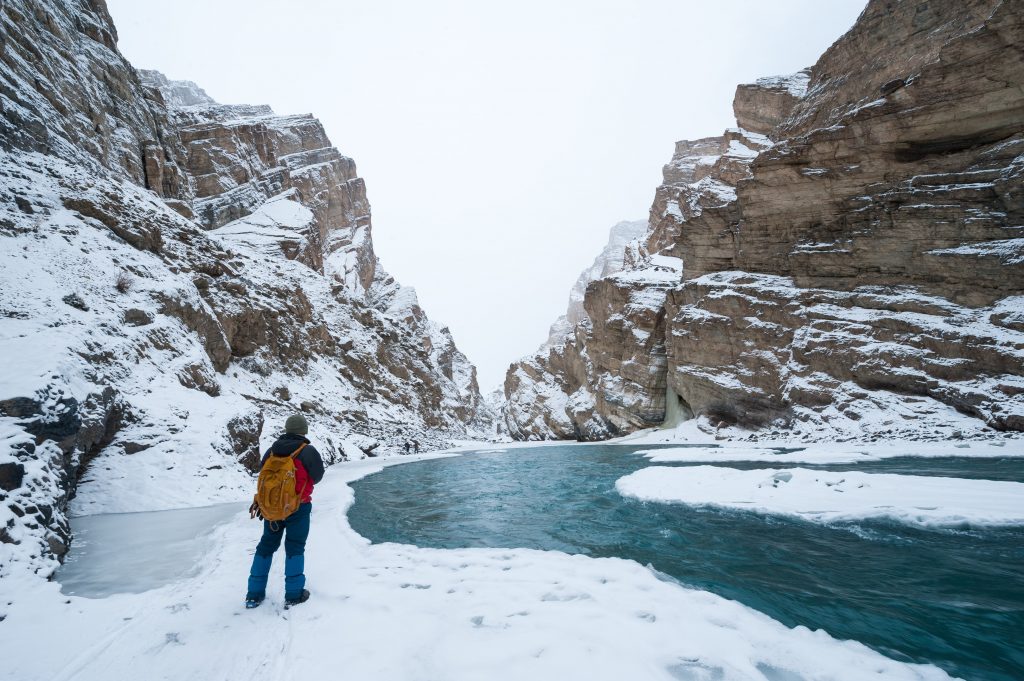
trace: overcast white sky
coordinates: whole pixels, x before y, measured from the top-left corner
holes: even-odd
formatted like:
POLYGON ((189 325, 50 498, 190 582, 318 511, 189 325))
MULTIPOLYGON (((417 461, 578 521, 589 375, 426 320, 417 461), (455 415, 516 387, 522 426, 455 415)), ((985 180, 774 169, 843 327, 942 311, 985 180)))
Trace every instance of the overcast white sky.
POLYGON ((813 63, 821 52, 852 25, 865 0, 736 0, 692 1, 518 0, 514 2, 358 0, 145 0, 107 0, 119 32, 121 51, 138 67, 159 69, 171 78, 194 80, 221 103, 268 103, 279 113, 315 113, 340 151, 355 159, 372 203, 375 245, 385 268, 405 284, 415 286, 427 314, 450 327, 459 346, 479 368, 482 390, 498 387, 510 362, 536 349, 565 305, 571 284, 604 245, 609 227, 620 220, 645 218, 675 140, 715 135, 736 124, 730 107, 736 84, 762 76, 793 72, 813 63))

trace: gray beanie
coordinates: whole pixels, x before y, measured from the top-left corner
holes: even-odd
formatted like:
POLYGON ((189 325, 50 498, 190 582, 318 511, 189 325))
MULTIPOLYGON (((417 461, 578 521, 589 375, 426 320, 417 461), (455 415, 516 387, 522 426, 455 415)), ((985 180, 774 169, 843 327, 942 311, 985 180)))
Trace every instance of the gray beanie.
POLYGON ((295 434, 306 435, 308 432, 308 424, 305 418, 302 415, 297 414, 287 417, 285 425, 285 432, 288 434, 295 434))

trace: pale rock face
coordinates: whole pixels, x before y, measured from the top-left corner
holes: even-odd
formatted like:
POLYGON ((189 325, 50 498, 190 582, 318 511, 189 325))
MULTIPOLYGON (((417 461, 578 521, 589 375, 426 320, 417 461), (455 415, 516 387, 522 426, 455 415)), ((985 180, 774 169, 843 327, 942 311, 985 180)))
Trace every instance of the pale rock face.
POLYGON ((146 87, 160 90, 164 101, 170 107, 204 106, 216 104, 215 100, 194 82, 185 80, 170 80, 163 74, 155 70, 138 69, 138 71, 143 83, 146 87))
POLYGON ((619 433, 655 423, 666 399, 679 400, 669 411, 700 416, 702 423, 760 428, 804 438, 899 437, 941 438, 1024 429, 1024 327, 1020 301, 1024 298, 1024 102, 1024 16, 1010 2, 869 3, 856 24, 807 71, 739 87, 734 103, 739 126, 720 137, 678 143, 655 197, 646 238, 626 250, 625 268, 643 272, 661 257, 677 257, 684 265, 678 283, 646 282, 625 290, 619 274, 588 286, 584 306, 609 311, 574 330, 573 356, 589 358, 590 375, 574 383, 561 356, 529 358, 534 384, 563 388, 563 396, 547 395, 545 403, 560 411, 553 416, 521 409, 505 412, 509 432, 520 437, 573 437, 579 428, 565 426, 569 396, 582 388, 595 394, 593 417, 619 433), (649 304, 620 303, 638 295, 649 304))
POLYGON ((557 343, 570 333, 572 328, 587 318, 583 303, 588 283, 622 271, 624 264, 626 247, 632 241, 645 233, 647 225, 645 220, 619 222, 611 228, 606 246, 590 266, 582 272, 571 290, 566 313, 553 324, 549 332, 548 345, 557 343))
POLYGON ((49 575, 69 546, 68 503, 81 513, 145 510, 236 500, 252 493, 251 470, 291 413, 304 412, 325 462, 398 452, 407 438, 433 448, 473 430, 488 431, 493 415, 482 402, 474 369, 446 329, 428 319, 411 289, 399 285, 381 268, 373 252, 368 201, 353 162, 333 148, 318 120, 310 116, 276 116, 268 107, 216 105, 198 87, 147 72, 144 80, 116 50, 116 34, 102 0, 12 0, 0 6, 0 321, 0 350, 7 359, 0 372, 0 576, 18 569, 49 575))

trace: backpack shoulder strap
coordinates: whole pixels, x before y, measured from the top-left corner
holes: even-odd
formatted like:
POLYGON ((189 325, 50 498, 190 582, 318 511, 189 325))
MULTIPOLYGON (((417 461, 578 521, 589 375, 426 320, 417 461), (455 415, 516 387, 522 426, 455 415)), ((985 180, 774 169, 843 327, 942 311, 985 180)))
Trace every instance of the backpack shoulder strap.
POLYGON ((309 443, 303 443, 290 455, 293 459, 297 457, 300 453, 306 446, 309 443))

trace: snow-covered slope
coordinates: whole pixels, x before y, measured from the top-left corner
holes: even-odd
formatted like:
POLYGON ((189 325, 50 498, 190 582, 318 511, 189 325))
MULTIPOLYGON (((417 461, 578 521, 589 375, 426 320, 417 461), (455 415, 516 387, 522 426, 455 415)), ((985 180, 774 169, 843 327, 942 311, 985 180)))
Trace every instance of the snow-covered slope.
POLYGON ((102 1, 13 0, 0 6, 0 104, 0 350, 5 358, 0 375, 0 577, 25 567, 47 576, 71 540, 66 519, 70 497, 77 512, 144 510, 240 499, 251 489, 250 471, 289 413, 305 412, 313 438, 328 462, 397 452, 404 439, 414 437, 428 447, 488 426, 472 364, 460 353, 447 329, 426 318, 413 293, 385 273, 373 252, 368 201, 353 162, 336 151, 313 116, 276 116, 267 107, 218 105, 193 84, 137 72, 116 50, 116 33, 102 1))
POLYGON ((739 86, 733 103, 738 125, 718 137, 679 142, 656 194, 645 239, 626 259, 632 276, 614 275, 588 285, 584 302, 589 318, 573 328, 565 345, 524 359, 510 368, 506 382, 508 431, 517 438, 602 438, 695 417, 706 430, 735 426, 805 439, 990 437, 994 431, 1024 431, 1024 260, 1020 232, 1024 219, 1024 61, 1015 47, 1024 39, 1024 16, 1014 4, 995 0, 919 4, 870 1, 855 25, 808 70, 739 86), (662 257, 683 263, 679 278, 669 282, 656 271, 662 257))

